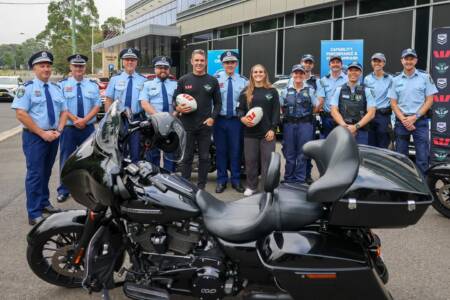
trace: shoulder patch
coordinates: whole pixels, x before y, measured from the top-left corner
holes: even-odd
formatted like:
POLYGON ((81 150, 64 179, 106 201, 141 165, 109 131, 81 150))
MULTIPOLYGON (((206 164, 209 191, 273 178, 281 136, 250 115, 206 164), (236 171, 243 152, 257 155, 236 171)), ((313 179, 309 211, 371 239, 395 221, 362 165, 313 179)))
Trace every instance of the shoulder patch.
POLYGON ((20 85, 17 90, 16 94, 17 98, 20 98, 24 96, 25 92, 25 85, 20 85))
POLYGON ((26 87, 27 86, 34 83, 33 82, 32 80, 26 82, 22 85, 26 87))

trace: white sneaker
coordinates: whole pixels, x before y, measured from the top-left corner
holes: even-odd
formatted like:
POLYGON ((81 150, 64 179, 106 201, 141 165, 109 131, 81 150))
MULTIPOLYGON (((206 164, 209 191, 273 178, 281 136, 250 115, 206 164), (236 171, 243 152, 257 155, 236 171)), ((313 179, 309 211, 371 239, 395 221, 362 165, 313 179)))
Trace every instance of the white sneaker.
POLYGON ((254 190, 250 189, 251 188, 246 188, 244 192, 244 196, 250 196, 256 193, 258 191, 254 190))

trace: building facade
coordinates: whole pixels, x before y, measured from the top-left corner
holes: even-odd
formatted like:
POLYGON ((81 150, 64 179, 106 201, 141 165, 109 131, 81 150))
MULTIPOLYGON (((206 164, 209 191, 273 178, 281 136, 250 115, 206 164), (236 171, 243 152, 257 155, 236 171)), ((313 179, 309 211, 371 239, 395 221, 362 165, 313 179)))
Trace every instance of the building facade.
MULTIPOLYGON (((113 39, 122 42, 122 46, 134 46, 140 48, 145 57, 141 65, 144 70, 152 57, 161 54, 170 55, 174 58, 176 67, 173 71, 178 75, 186 73, 190 70, 189 58, 192 50, 200 48, 205 50, 238 48, 241 54, 241 70, 246 77, 252 65, 262 63, 267 67, 272 81, 278 76, 288 74, 293 64, 298 62, 301 54, 310 53, 317 57, 316 71, 320 70, 320 40, 364 39, 364 63, 367 68, 372 52, 384 52, 387 57, 387 71, 394 72, 401 70, 400 55, 402 49, 410 47, 417 49, 419 57, 419 68, 428 69, 430 59, 431 33, 433 28, 450 26, 450 1, 434 0, 349 0, 345 1, 315 0, 171 0, 126 0, 126 26, 124 35, 113 39)), ((96 49, 104 49, 98 44, 96 49)))

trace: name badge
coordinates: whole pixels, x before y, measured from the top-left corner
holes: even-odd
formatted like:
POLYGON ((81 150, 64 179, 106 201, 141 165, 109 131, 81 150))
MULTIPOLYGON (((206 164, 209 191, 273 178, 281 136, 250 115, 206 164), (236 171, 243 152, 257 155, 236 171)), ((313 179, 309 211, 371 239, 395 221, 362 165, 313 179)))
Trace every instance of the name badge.
POLYGON ((72 92, 73 91, 73 87, 71 86, 65 86, 64 91, 67 92, 72 92))
POLYGON ((42 95, 40 90, 35 90, 34 93, 36 97, 41 97, 41 95, 42 95))
POLYGON ((342 95, 342 98, 349 99, 350 99, 350 96, 348 95, 342 95))

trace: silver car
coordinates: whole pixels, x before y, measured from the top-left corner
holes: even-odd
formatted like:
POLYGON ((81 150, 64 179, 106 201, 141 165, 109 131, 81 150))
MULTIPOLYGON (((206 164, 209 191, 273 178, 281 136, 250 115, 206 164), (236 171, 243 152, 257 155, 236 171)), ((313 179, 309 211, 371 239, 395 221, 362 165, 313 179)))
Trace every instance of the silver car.
POLYGON ((17 90, 20 84, 22 84, 22 80, 20 77, 16 76, 0 76, 0 101, 7 101, 12 102, 15 96, 17 90))

